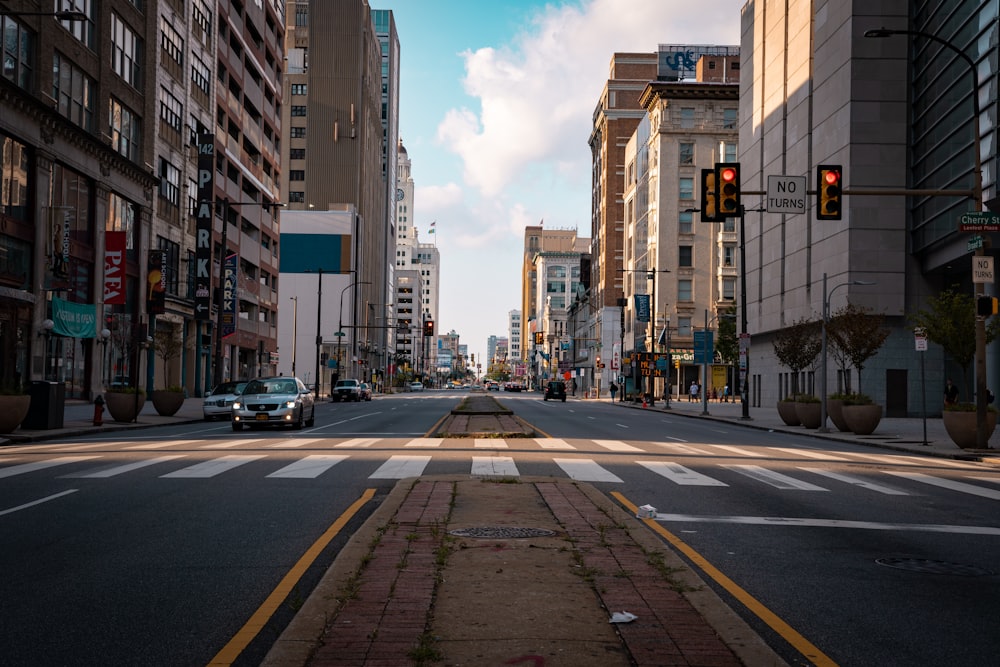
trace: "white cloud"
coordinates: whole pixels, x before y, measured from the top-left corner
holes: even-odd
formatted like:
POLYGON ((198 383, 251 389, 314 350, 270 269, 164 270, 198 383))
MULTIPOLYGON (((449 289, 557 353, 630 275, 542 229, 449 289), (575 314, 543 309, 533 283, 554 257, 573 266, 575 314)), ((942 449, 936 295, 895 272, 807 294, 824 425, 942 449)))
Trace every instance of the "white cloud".
POLYGON ((703 0, 695 4, 678 0, 595 0, 581 4, 548 6, 536 14, 529 26, 512 44, 464 52, 466 76, 463 83, 467 94, 478 101, 478 112, 469 108, 451 109, 438 127, 438 140, 463 160, 463 181, 486 197, 496 196, 528 177, 537 179, 538 163, 545 163, 550 177, 558 180, 577 173, 589 173, 590 151, 586 141, 592 127, 592 116, 608 74, 613 52, 656 52, 659 43, 719 43, 718 19, 706 21, 705 16, 726 17, 725 23, 732 27, 723 43, 737 44, 739 37, 740 3, 729 0, 703 0))

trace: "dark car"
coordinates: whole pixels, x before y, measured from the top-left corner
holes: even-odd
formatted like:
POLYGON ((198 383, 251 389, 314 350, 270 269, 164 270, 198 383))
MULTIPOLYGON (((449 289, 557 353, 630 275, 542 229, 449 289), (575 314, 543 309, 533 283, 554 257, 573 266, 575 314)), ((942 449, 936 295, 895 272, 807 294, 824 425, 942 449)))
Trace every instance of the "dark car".
POLYGON ((549 400, 549 399, 565 401, 567 396, 566 391, 566 383, 562 381, 550 381, 546 386, 543 400, 549 400))

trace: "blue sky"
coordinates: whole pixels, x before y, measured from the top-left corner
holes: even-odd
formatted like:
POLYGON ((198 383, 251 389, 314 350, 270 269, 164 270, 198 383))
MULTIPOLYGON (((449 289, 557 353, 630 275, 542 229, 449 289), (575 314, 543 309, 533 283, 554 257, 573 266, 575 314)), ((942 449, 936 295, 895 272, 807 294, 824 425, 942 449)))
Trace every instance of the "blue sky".
POLYGON ((393 3, 372 0, 373 8, 393 10, 401 47, 400 135, 411 160, 416 188, 413 215, 422 242, 436 242, 442 254, 439 332, 456 331, 478 360, 485 352, 488 335, 507 336, 507 312, 520 308, 520 284, 524 227, 544 221, 546 228, 577 229, 581 237, 590 237, 590 150, 587 144, 593 115, 614 52, 655 52, 659 44, 738 44, 742 0, 580 0, 543 2, 534 0, 397 0, 393 3), (429 235, 430 222, 436 222, 434 235, 429 235))

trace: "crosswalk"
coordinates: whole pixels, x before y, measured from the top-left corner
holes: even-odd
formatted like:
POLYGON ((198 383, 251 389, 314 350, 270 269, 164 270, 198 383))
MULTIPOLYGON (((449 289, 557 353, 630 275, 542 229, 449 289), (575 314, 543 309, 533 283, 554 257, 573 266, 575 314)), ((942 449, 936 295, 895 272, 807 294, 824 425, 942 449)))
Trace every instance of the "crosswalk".
POLYGON ((104 480, 138 473, 167 480, 201 480, 219 478, 238 471, 265 479, 307 480, 320 478, 336 466, 350 462, 371 480, 394 480, 461 469, 476 477, 518 478, 525 474, 566 477, 588 483, 625 484, 620 475, 652 474, 657 481, 688 488, 721 488, 749 482, 785 492, 818 493, 849 489, 888 496, 918 495, 929 487, 991 500, 1000 500, 1000 475, 974 463, 903 455, 854 452, 829 453, 811 448, 738 447, 729 445, 678 443, 670 441, 631 443, 619 440, 570 440, 554 438, 515 439, 487 438, 468 440, 437 438, 301 438, 273 440, 248 438, 142 442, 82 443, 55 446, 6 448, 0 460, 0 481, 47 472, 57 478, 104 480), (513 449, 535 451, 516 461, 510 454, 513 449))

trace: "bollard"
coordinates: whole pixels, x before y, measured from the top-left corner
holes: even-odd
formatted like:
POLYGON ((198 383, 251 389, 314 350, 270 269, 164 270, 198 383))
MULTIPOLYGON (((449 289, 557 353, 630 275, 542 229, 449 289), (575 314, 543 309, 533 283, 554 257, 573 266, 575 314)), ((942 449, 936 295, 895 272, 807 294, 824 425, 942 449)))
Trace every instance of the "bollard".
POLYGON ((98 395, 94 401, 94 408, 93 425, 98 426, 103 426, 103 412, 104 400, 102 396, 98 395))

